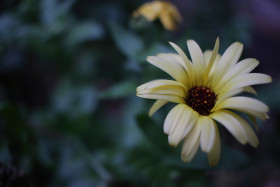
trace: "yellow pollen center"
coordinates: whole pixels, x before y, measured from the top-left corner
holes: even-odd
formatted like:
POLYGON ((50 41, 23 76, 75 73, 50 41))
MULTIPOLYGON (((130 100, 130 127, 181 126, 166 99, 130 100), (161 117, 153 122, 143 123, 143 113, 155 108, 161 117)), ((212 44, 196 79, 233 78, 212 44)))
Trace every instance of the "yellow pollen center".
POLYGON ((214 92, 209 88, 202 86, 195 86, 188 91, 188 96, 186 100, 186 104, 196 111, 201 115, 206 116, 210 114, 210 112, 215 105, 217 97, 216 96, 214 92))

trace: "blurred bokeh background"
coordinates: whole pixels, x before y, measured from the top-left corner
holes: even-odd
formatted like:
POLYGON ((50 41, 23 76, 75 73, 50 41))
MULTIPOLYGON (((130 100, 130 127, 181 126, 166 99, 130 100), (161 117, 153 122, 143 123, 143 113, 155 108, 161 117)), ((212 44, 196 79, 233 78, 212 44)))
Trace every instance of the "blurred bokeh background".
MULTIPOLYGON (((109 186, 209 186, 231 187, 256 186, 275 187, 280 186, 280 74, 280 2, 276 0, 213 0, 209 1, 197 0, 170 0, 178 8, 184 20, 175 32, 165 30, 159 21, 149 22, 143 18, 133 18, 131 13, 146 1, 115 0, 3 0, 0 3, 0 162, 8 168, 12 168, 25 175, 34 186, 104 187, 109 186), (163 134, 162 126, 166 115, 173 105, 171 104, 158 111, 152 118, 148 118, 148 110, 153 102, 135 97, 135 90, 138 85, 157 78, 170 78, 165 74, 145 61, 147 55, 155 55, 160 52, 174 52, 167 42, 172 41, 180 46, 186 51, 186 39, 195 39, 203 50, 212 49, 217 36, 220 36, 221 46, 219 52, 223 53, 232 42, 239 41, 245 45, 241 59, 252 57, 259 60, 260 64, 256 71, 272 75, 273 84, 254 87, 260 94, 256 97, 270 106, 270 119, 259 123, 259 133, 260 145, 257 149, 239 144, 223 127, 219 127, 222 140, 222 153, 219 165, 211 169, 208 165, 206 155, 200 152, 190 164, 182 163, 180 157, 180 146, 176 148, 169 147, 167 137, 163 134)), ((2 176, 2 180, 6 180, 7 176, 2 176)))

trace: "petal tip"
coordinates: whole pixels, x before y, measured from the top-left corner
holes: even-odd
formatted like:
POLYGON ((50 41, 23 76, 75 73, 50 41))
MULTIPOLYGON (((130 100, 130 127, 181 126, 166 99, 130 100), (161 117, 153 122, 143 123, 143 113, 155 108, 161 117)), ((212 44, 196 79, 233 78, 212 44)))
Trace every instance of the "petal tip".
POLYGON ((259 145, 259 141, 255 142, 257 143, 251 144, 254 148, 257 148, 259 145))
POLYGON ((217 166, 218 162, 209 162, 209 166, 212 167, 213 167, 217 166))
POLYGON ((173 148, 177 147, 177 144, 173 142, 169 142, 169 146, 173 148))
POLYGON ((181 159, 184 163, 188 163, 192 160, 187 156, 184 156, 182 153, 181 158, 181 159))

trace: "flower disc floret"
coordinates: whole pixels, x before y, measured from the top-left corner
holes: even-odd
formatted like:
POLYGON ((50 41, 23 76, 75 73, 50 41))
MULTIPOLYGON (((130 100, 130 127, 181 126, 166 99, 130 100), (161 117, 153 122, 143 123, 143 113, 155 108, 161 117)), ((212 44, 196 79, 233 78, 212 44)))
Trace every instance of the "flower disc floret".
POLYGON ((191 107, 193 110, 197 111, 200 115, 207 116, 209 115, 216 102, 216 101, 217 98, 215 94, 211 89, 204 86, 195 86, 188 91, 188 96, 186 100, 187 105, 191 107))

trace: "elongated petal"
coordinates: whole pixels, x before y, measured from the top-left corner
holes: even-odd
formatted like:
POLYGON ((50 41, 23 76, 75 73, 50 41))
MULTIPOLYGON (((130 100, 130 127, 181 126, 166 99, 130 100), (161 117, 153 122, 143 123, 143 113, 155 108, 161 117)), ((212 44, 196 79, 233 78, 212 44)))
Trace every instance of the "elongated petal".
POLYGON ((176 66, 176 69, 180 69, 181 74, 184 74, 183 80, 180 80, 180 82, 187 86, 191 83, 192 79, 189 76, 189 74, 186 69, 186 65, 185 63, 179 55, 174 53, 161 53, 156 56, 162 58, 160 59, 165 59, 170 65, 175 66, 176 66))
POLYGON ((229 46, 222 56, 218 64, 220 65, 216 66, 215 72, 214 82, 215 82, 221 79, 222 76, 228 71, 230 67, 236 63, 239 59, 243 49, 243 45, 241 43, 237 42, 236 42, 229 46))
POLYGON ((163 100, 166 101, 178 103, 185 103, 185 101, 183 97, 185 97, 185 88, 182 84, 175 81, 167 80, 155 80, 142 85, 137 88, 137 96, 144 98, 151 99, 163 100))
POLYGON ((223 110, 217 111, 211 115, 209 116, 211 117, 223 125, 241 144, 243 144, 247 143, 248 140, 246 132, 242 125, 238 120, 238 119, 233 116, 230 111, 223 110))
POLYGON ((193 111, 193 109, 192 109, 186 105, 182 105, 184 106, 184 109, 180 117, 180 122, 179 120, 177 124, 174 124, 174 130, 171 129, 172 133, 169 134, 168 139, 169 140, 169 144, 173 146, 177 146, 188 133, 190 132, 198 118, 198 113, 193 111))
MULTIPOLYGON (((214 61, 209 73, 206 83, 207 86, 210 87, 214 88, 219 82, 219 80, 215 82, 214 82, 213 78, 215 74, 216 76, 216 70, 215 72, 216 66, 217 66, 219 61, 220 61, 221 55, 219 54, 217 54, 216 57, 215 61, 214 61)), ((208 50, 204 52, 204 57, 207 67, 209 62, 212 57, 213 51, 208 50)))
POLYGON ((245 59, 239 62, 235 65, 233 67, 228 73, 230 74, 237 75, 241 75, 249 73, 253 70, 259 65, 259 61, 255 59, 251 58, 246 58, 248 59, 245 59))
POLYGON ((268 111, 269 110, 267 105, 260 101, 249 97, 239 96, 235 96, 237 97, 231 97, 221 102, 219 106, 217 106, 217 110, 225 108, 230 109, 232 109, 244 112, 250 111, 254 111, 262 113, 267 113, 268 111))
POLYGON ((190 53, 192 60, 192 61, 195 67, 196 65, 202 70, 204 70, 206 65, 205 66, 204 57, 202 51, 198 44, 193 40, 188 40, 187 43, 188 49, 190 53))
POLYGON ((138 97, 149 99, 162 100, 170 102, 179 103, 185 103, 185 102, 184 98, 178 96, 170 95, 154 95, 150 94, 146 95, 139 95, 137 94, 138 97))
MULTIPOLYGON (((192 142, 194 143, 191 148, 188 152, 188 154, 186 150, 186 152, 183 152, 183 148, 182 150, 181 157, 182 161, 188 163, 193 159, 197 152, 200 144, 199 145, 199 140, 195 141, 197 142, 192 142)), ((186 146, 188 146, 187 144, 186 146)))
POLYGON ((257 137, 255 133, 251 127, 243 118, 236 114, 232 112, 231 111, 231 115, 235 117, 237 120, 238 118, 239 123, 241 123, 243 127, 244 128, 247 135, 248 141, 249 144, 256 148, 259 144, 258 138, 257 137))
POLYGON ((157 56, 149 56, 146 60, 155 66, 159 68, 168 74, 176 80, 184 84, 185 84, 186 78, 186 74, 184 70, 179 66, 173 63, 173 64, 171 63, 167 60, 163 58, 161 58, 157 56))
POLYGON ((207 79, 210 72, 213 66, 215 61, 217 58, 217 56, 219 48, 219 36, 216 40, 216 41, 213 52, 212 53, 208 61, 208 58, 206 62, 206 59, 204 59, 206 63, 206 68, 207 66, 204 76, 205 81, 207 79))
POLYGON ((216 106, 215 110, 223 109, 224 108, 231 109, 235 110, 240 111, 258 118, 258 119, 263 120, 268 119, 268 117, 266 113, 268 112, 268 107, 263 103, 255 99, 254 99, 247 97, 237 96, 239 97, 233 97, 226 99, 216 106))
POLYGON ((180 64, 185 70, 186 71, 187 71, 187 67, 185 62, 183 60, 180 55, 173 53, 168 53, 169 57, 173 58, 176 62, 180 64))
POLYGON ((184 90, 185 86, 184 85, 176 81, 171 80, 159 79, 158 80, 154 80, 147 83, 143 84, 138 87, 137 87, 136 91, 146 90, 151 89, 157 88, 163 86, 175 86, 182 87, 184 90))
POLYGON ((185 97, 186 93, 185 95, 185 90, 180 87, 173 85, 169 85, 167 86, 163 86, 151 89, 142 90, 138 90, 137 93, 137 95, 147 95, 151 94, 152 95, 172 95, 182 97, 182 98, 185 97))
MULTIPOLYGON (((238 62, 239 59, 243 50, 243 44, 239 43, 240 42, 236 42, 229 46, 222 56, 219 63, 219 67, 217 67, 217 70, 225 70, 227 69, 238 62)), ((223 73, 225 73, 224 71, 223 73)))
POLYGON ((218 164, 220 157, 221 148, 220 137, 218 129, 216 124, 214 125, 215 129, 215 136, 216 134, 214 144, 212 149, 208 154, 208 161, 210 166, 216 166, 218 164))
POLYGON ((201 116, 203 117, 200 117, 197 123, 201 123, 201 130, 200 143, 202 151, 209 153, 212 149, 214 144, 216 134, 215 133, 215 126, 214 121, 210 118, 205 116, 201 116))
POLYGON ((230 84, 230 87, 233 87, 234 89, 243 87, 253 85, 259 84, 263 84, 270 83, 272 81, 271 77, 265 74, 257 73, 251 73, 249 74, 244 74, 246 75, 236 77, 230 84), (231 86, 232 85, 234 86, 231 86))
POLYGON ((206 65, 204 61, 204 57, 202 52, 200 48, 196 42, 192 40, 188 40, 187 43, 188 48, 192 59, 193 64, 194 80, 193 79, 194 84, 199 85, 203 84, 203 75, 206 68, 206 65))
MULTIPOLYGON (((209 64, 213 54, 213 51, 211 50, 206 50, 204 53, 204 59, 206 63, 207 67, 208 65, 209 64)), ((210 74, 214 72, 217 65, 221 58, 221 55, 218 53, 217 53, 215 61, 214 61, 212 66, 210 70, 210 74)), ((216 48, 216 45, 215 46, 216 48)))
POLYGON ((237 89, 248 86, 253 85, 260 84, 264 84, 269 83, 272 81, 271 77, 265 74, 257 73, 249 73, 251 74, 247 74, 240 76, 238 76, 228 83, 227 86, 224 87, 219 90, 217 90, 217 94, 224 92, 227 92, 232 90, 237 89))
POLYGON ((186 55, 182 50, 182 49, 175 44, 171 42, 169 42, 172 47, 176 50, 183 60, 185 62, 187 70, 186 68, 187 73, 188 72, 192 72, 192 65, 190 61, 186 55))
POLYGON ((180 104, 179 104, 177 105, 173 108, 172 109, 168 114, 164 122, 164 133, 168 134, 168 135, 172 133, 172 131, 174 128, 175 120, 177 124, 177 121, 184 109, 184 106, 180 104))
POLYGON ((184 162, 190 162, 193 158, 196 153, 200 142, 199 139, 201 131, 201 125, 202 124, 196 123, 191 131, 186 137, 183 144, 182 149, 181 157, 184 162))
POLYGON ((256 90, 252 87, 250 86, 246 86, 248 87, 244 87, 243 90, 245 92, 247 92, 252 94, 257 95, 257 94, 256 90))
POLYGON ((137 93, 137 95, 141 96, 142 95, 172 95, 181 97, 185 97, 185 86, 178 82, 170 80, 155 80, 144 84, 140 86, 136 89, 137 93))
POLYGON ((215 111, 217 107, 218 106, 219 106, 221 102, 222 102, 226 99, 230 97, 234 96, 242 92, 244 90, 240 88, 241 89, 236 89, 226 92, 224 92, 218 95, 218 99, 216 103, 214 109, 213 107, 212 111, 215 111))
POLYGON ((157 55, 159 57, 167 60, 170 64, 174 64, 175 66, 184 70, 185 72, 186 68, 186 64, 185 64, 182 59, 178 54, 174 53, 161 53, 157 55))
POLYGON ((158 100, 152 105, 152 106, 149 111, 149 115, 150 117, 158 110, 163 106, 168 103, 168 101, 158 100))
POLYGON ((259 131, 259 129, 257 121, 255 117, 249 114, 247 114, 247 115, 253 124, 257 132, 259 131))
POLYGON ((219 89, 224 86, 231 80, 235 77, 246 74, 250 72, 256 67, 258 66, 259 62, 255 59, 245 59, 234 65, 228 72, 223 75, 219 83, 216 87, 219 89))

